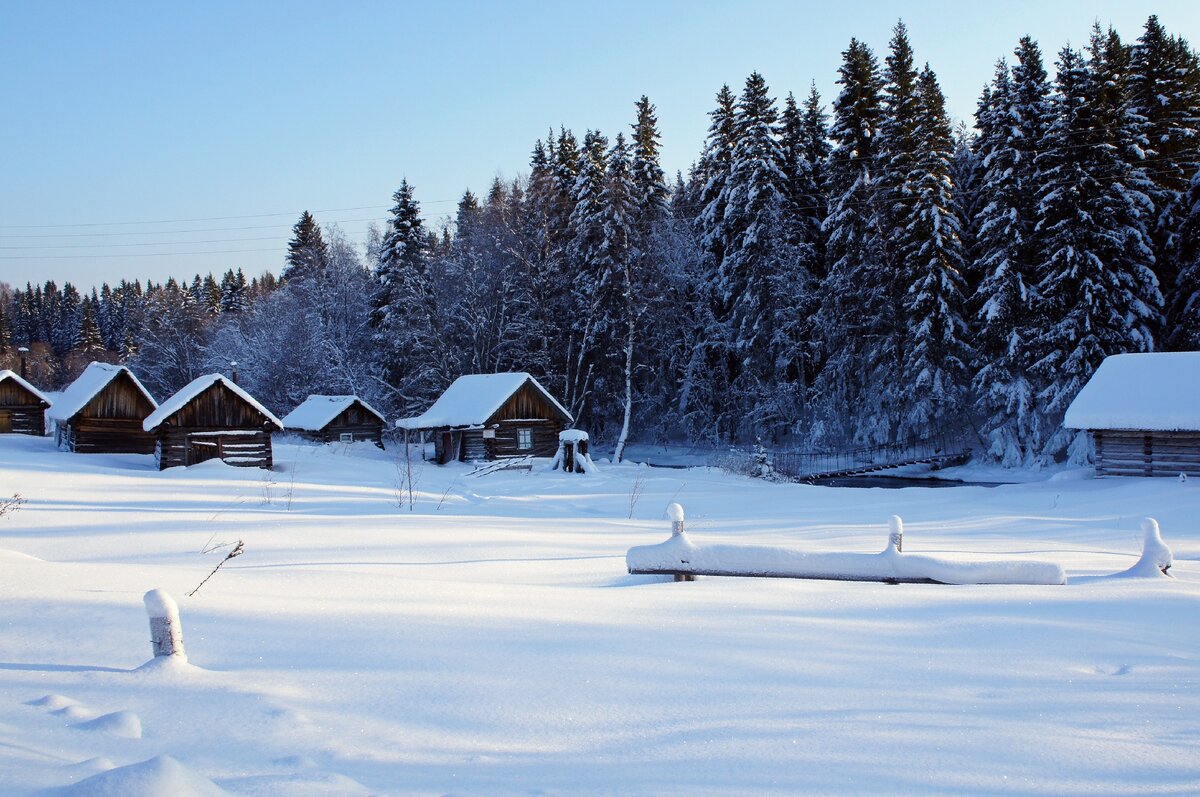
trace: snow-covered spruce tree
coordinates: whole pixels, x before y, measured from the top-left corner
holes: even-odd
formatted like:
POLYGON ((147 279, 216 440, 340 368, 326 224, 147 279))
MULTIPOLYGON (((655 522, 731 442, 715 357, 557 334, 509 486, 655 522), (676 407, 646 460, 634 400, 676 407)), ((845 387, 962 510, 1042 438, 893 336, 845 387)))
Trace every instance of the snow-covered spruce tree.
POLYGON ((1184 211, 1176 249, 1179 257, 1179 273, 1173 287, 1165 347, 1173 351, 1200 351, 1200 169, 1193 177, 1181 205, 1184 211))
POLYGON ((705 436, 714 441, 731 439, 739 420, 732 398, 731 382, 736 371, 736 357, 727 322, 729 309, 713 286, 729 245, 725 214, 727 189, 737 132, 735 127, 736 97, 726 84, 716 95, 716 107, 710 113, 710 124, 704 149, 690 175, 686 197, 676 205, 695 208, 694 224, 699 241, 708 256, 704 260, 704 292, 711 305, 694 317, 704 327, 697 339, 703 343, 696 351, 703 353, 703 361, 694 360, 688 368, 688 404, 691 408, 692 428, 703 428, 705 436), (701 401, 712 402, 703 407, 701 401))
POLYGON ((9 320, 8 301, 0 301, 0 355, 7 353, 11 343, 12 338, 9 320))
POLYGON ((907 257, 915 250, 914 231, 909 225, 913 209, 918 141, 920 102, 914 56, 905 25, 899 21, 894 29, 883 71, 883 112, 879 130, 875 186, 876 222, 881 245, 882 263, 875 276, 882 291, 882 305, 873 321, 873 341, 865 348, 862 365, 869 377, 869 388, 864 397, 865 418, 861 419, 861 429, 872 443, 893 441, 901 431, 904 402, 901 395, 906 384, 917 376, 905 371, 909 333, 905 311, 906 291, 914 283, 916 266, 907 257))
POLYGON ((1031 341, 1043 325, 1034 312, 1034 291, 1042 246, 1036 230, 1038 185, 1035 159, 1052 119, 1048 83, 1039 48, 1031 38, 1024 37, 1016 50, 1017 62, 1010 73, 1003 61, 998 65, 995 80, 981 102, 977 120, 981 131, 980 150, 985 167, 982 193, 987 200, 977 218, 977 266, 982 279, 972 301, 975 317, 975 410, 988 446, 986 455, 1008 466, 1025 462, 1040 452, 1045 432, 1035 396, 1038 385, 1030 370, 1033 363, 1031 341))
MULTIPOLYGON (((954 142, 950 176, 954 191, 954 206, 960 229, 964 261, 963 275, 965 296, 972 296, 979 286, 980 278, 975 268, 978 258, 977 244, 978 230, 977 219, 984 206, 984 195, 981 189, 984 176, 983 159, 979 156, 976 141, 977 135, 961 121, 954 129, 953 138, 954 142)), ((971 318, 967 317, 968 328, 972 330, 971 318)))
POLYGON ((824 179, 829 153, 825 115, 814 85, 801 112, 789 93, 781 118, 780 141, 784 154, 785 195, 787 199, 782 227, 785 249, 780 252, 781 266, 772 276, 774 291, 781 299, 775 306, 773 353, 775 357, 776 390, 776 414, 782 419, 791 419, 791 432, 801 431, 808 407, 809 393, 819 368, 820 354, 819 338, 814 322, 819 306, 819 281, 825 274, 823 221, 827 213, 824 179))
POLYGON ((609 388, 607 403, 619 396, 621 422, 614 453, 614 461, 621 461, 630 436, 634 397, 634 380, 636 344, 645 307, 637 275, 637 191, 631 170, 629 153, 623 134, 618 134, 615 142, 608 154, 601 201, 603 239, 596 252, 598 268, 604 274, 597 287, 601 295, 601 312, 606 318, 604 326, 611 351, 606 352, 603 383, 609 388))
POLYGON ((320 230, 311 214, 306 210, 293 228, 293 236, 288 245, 288 253, 281 279, 285 281, 295 281, 317 277, 323 269, 328 256, 328 251, 320 230))
POLYGON ((371 303, 370 325, 383 380, 393 391, 393 406, 402 411, 414 412, 426 405, 444 380, 437 372, 430 286, 428 279, 426 257, 428 241, 412 188, 405 179, 393 196, 394 201, 375 271, 375 288, 371 303))
POLYGON ((853 38, 844 54, 838 82, 842 88, 834 104, 830 137, 834 143, 829 166, 829 214, 824 223, 829 269, 821 288, 822 304, 817 323, 823 339, 825 363, 817 380, 814 399, 816 415, 809 433, 815 442, 835 444, 854 439, 869 439, 867 419, 860 417, 866 411, 863 401, 871 376, 863 369, 871 347, 875 345, 878 321, 886 305, 880 272, 882 260, 881 244, 875 209, 874 169, 879 125, 882 117, 881 84, 877 62, 869 47, 853 38))
MULTIPOLYGON (((641 437, 663 430, 667 425, 661 415, 675 390, 677 373, 672 364, 671 349, 678 344, 681 320, 674 303, 667 268, 668 259, 660 248, 666 227, 675 223, 669 216, 671 196, 661 165, 661 140, 655 106, 644 96, 636 103, 636 118, 632 128, 630 168, 634 200, 634 215, 631 222, 634 251, 634 269, 630 277, 633 316, 637 323, 632 365, 632 425, 641 437)), ((681 188, 683 183, 680 177, 676 184, 681 188)))
POLYGON ((600 132, 588 130, 584 137, 573 195, 574 206, 569 220, 571 235, 567 261, 572 275, 567 314, 559 323, 566 342, 563 366, 566 388, 563 395, 570 413, 581 423, 603 423, 603 415, 589 416, 589 398, 602 369, 599 362, 607 353, 604 348, 608 341, 610 319, 604 312, 605 294, 611 287, 607 270, 601 265, 600 254, 604 241, 603 193, 607 140, 600 132))
POLYGON ((1128 81, 1131 110, 1138 118, 1141 133, 1145 138, 1145 168, 1151 183, 1147 191, 1155 207, 1155 218, 1150 230, 1156 273, 1163 290, 1168 292, 1175 283, 1180 263, 1177 236, 1188 210, 1182 204, 1191 177, 1200 166, 1200 61, 1185 40, 1167 33, 1155 15, 1146 21, 1143 34, 1131 48, 1128 81))
POLYGON ((905 189, 909 201, 904 203, 903 230, 905 245, 899 252, 910 280, 905 295, 906 346, 903 372, 907 377, 900 383, 899 396, 904 413, 898 430, 900 437, 922 438, 945 428, 956 428, 966 416, 969 353, 966 324, 963 318, 963 256, 951 178, 954 142, 942 92, 933 71, 927 65, 919 75, 915 155, 905 189))
POLYGON ((557 181, 554 170, 557 154, 553 139, 547 139, 547 143, 537 142, 531 154, 529 175, 523 197, 514 207, 510 223, 509 254, 517 265, 517 274, 527 285, 530 305, 528 309, 528 331, 519 368, 535 373, 547 388, 559 395, 564 395, 563 371, 559 367, 560 349, 557 333, 558 325, 565 316, 565 299, 569 291, 570 281, 559 242, 564 232, 553 228, 558 200, 557 181))
POLYGON ((1086 434, 1060 428, 1065 409, 1106 356, 1123 352, 1152 350, 1154 328, 1162 301, 1152 269, 1153 259, 1146 226, 1151 206, 1127 157, 1131 150, 1123 77, 1108 48, 1112 45, 1096 30, 1090 49, 1090 63, 1070 47, 1062 49, 1057 65, 1055 115, 1037 154, 1039 201, 1037 231, 1044 247, 1038 268, 1038 314, 1046 323, 1034 343, 1037 358, 1032 368, 1043 386, 1038 396, 1052 433, 1042 448, 1042 456, 1055 459, 1068 454, 1073 461, 1084 461, 1089 454, 1086 434))
POLYGON ((717 105, 709 114, 711 120, 705 145, 691 177, 692 191, 692 202, 698 210, 696 224, 704 246, 712 253, 714 262, 719 265, 724 259, 729 237, 724 224, 727 190, 737 132, 735 119, 737 99, 727 85, 723 85, 716 97, 717 105))
POLYGON ((728 324, 735 358, 733 386, 744 433, 780 424, 772 403, 775 377, 775 323, 779 306, 793 306, 789 296, 776 294, 776 289, 795 289, 793 283, 777 284, 773 278, 781 268, 789 266, 782 256, 788 248, 788 234, 785 228, 787 178, 784 172, 784 153, 776 136, 777 112, 764 78, 757 71, 748 78, 736 109, 735 122, 736 135, 724 202, 725 256, 718 265, 715 288, 720 306, 729 314, 721 320, 728 324))
POLYGON ((96 305, 90 299, 83 303, 80 319, 80 328, 77 336, 78 340, 76 350, 90 357, 102 354, 105 350, 100 331, 95 319, 96 313, 96 305))
MULTIPOLYGON (((632 126, 630 165, 630 179, 633 186, 633 198, 639 226, 647 228, 665 215, 669 195, 660 161, 661 137, 658 127, 655 107, 644 94, 636 104, 636 120, 632 126)), ((641 234, 649 234, 644 228, 641 234)))
POLYGON ((244 312, 249 305, 246 280, 240 268, 235 272, 231 269, 226 272, 220 285, 220 310, 221 314, 244 312))

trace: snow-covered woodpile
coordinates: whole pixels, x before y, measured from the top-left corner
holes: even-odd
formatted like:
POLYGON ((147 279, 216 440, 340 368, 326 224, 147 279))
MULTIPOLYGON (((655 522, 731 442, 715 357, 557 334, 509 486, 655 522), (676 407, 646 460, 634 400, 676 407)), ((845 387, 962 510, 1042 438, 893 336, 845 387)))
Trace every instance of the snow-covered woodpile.
POLYGON ((10 370, 1 370, 0 375, 0 433, 17 433, 43 436, 45 428, 44 412, 52 405, 49 399, 19 375, 10 370))
POLYGON ((422 435, 432 434, 437 462, 443 464, 450 461, 484 461, 517 456, 554 456, 559 446, 558 434, 573 422, 573 416, 528 372, 464 375, 455 380, 423 415, 397 421, 397 428, 422 435))
POLYGON ((190 465, 217 458, 231 465, 270 468, 273 464, 271 432, 282 431, 282 424, 273 414, 236 384, 219 374, 209 374, 198 378, 166 400, 143 422, 143 428, 154 435, 156 440, 155 453, 159 469, 182 465, 190 465))
POLYGON ((157 407, 155 400, 129 369, 124 366, 93 362, 61 395, 46 415, 53 422, 56 442, 67 450, 82 453, 153 453, 155 445, 155 438, 143 429, 143 422, 157 407))
POLYGON ((1094 444, 1097 476, 1116 475, 1141 476, 1176 476, 1181 473, 1200 475, 1200 352, 1116 354, 1106 358, 1066 411, 1064 426, 1069 428, 1089 430, 1094 444))
POLYGON ((324 395, 310 395, 307 399, 282 419, 284 429, 305 438, 322 442, 353 442, 368 441, 382 447, 382 432, 385 422, 383 415, 357 396, 349 395, 332 396, 324 395))

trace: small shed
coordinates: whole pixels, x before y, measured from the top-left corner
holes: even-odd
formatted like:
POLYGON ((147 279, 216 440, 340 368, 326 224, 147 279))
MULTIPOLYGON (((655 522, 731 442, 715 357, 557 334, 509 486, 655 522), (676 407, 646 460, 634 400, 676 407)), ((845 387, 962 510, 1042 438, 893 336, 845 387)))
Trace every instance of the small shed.
POLYGON ((159 469, 183 465, 191 465, 216 458, 235 466, 271 468, 273 464, 271 432, 282 431, 282 424, 272 413, 236 384, 220 374, 209 374, 197 378, 161 404, 143 423, 144 430, 154 435, 156 459, 159 469))
POLYGON ((397 421, 397 427, 409 432, 432 433, 437 463, 442 464, 453 460, 470 461, 486 461, 519 456, 554 457, 559 445, 558 434, 573 423, 572 415, 529 373, 507 373, 464 375, 455 380, 423 415, 397 421))
POLYGON ((0 370, 0 433, 17 433, 41 436, 45 434, 45 411, 53 404, 47 397, 19 375, 10 370, 0 370))
POLYGON ((1064 421, 1065 427, 1089 431, 1094 443, 1097 475, 1177 476, 1180 472, 1200 476, 1200 352, 1114 354, 1105 359, 1068 408, 1064 421))
POLYGON ((281 420, 285 431, 293 432, 305 438, 322 442, 347 442, 370 441, 382 448, 382 432, 386 418, 364 401, 353 395, 343 396, 310 395, 307 399, 281 420))
POLYGON ((47 415, 54 425, 56 443, 67 450, 79 453, 154 453, 155 438, 143 429, 143 422, 157 407, 155 400, 129 369, 123 366, 93 361, 59 397, 47 415))

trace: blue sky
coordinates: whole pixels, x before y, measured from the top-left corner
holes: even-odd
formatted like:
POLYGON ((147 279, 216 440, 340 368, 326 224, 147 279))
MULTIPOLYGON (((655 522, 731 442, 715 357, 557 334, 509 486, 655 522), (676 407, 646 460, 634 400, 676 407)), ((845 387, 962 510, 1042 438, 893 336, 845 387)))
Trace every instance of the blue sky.
POLYGON ((86 286, 127 277, 161 279, 240 267, 250 275, 280 268, 291 226, 304 208, 361 241, 369 219, 382 220, 402 177, 413 183, 429 222, 438 225, 467 187, 483 194, 495 175, 510 177, 525 170, 531 145, 551 127, 598 128, 610 136, 629 128, 636 99, 646 93, 658 107, 667 170, 686 170, 701 148, 714 95, 724 82, 738 91, 751 70, 761 71, 777 96, 805 94, 813 80, 827 103, 833 98, 840 53, 855 35, 883 54, 897 18, 905 19, 917 55, 938 73, 954 116, 969 120, 980 88, 1026 32, 1038 39, 1050 65, 1060 46, 1085 44, 1092 21, 1114 25, 1127 41, 1137 38, 1149 13, 1157 13, 1167 29, 1200 45, 1200 3, 1022 2, 994 3, 609 2, 604 4, 500 3, 200 3, 22 3, 0 0, 0 153, 0 281, 16 285, 49 279, 86 286))

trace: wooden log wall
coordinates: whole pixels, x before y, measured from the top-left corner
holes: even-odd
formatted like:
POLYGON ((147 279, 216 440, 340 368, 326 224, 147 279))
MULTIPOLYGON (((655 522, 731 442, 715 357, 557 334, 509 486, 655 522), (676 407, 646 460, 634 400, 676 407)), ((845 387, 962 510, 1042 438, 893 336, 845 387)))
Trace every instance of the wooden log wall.
POLYGON ((45 423, 44 410, 42 406, 19 405, 17 406, 0 406, 0 433, 13 433, 44 436, 45 432, 45 423))
POLYGON ((16 433, 43 436, 45 432, 45 422, 44 411, 47 407, 46 403, 13 380, 6 378, 0 382, 0 433, 16 433))
POLYGON ((129 420, 102 418, 84 418, 78 416, 60 429, 60 445, 70 451, 78 453, 126 453, 149 454, 155 452, 155 436, 144 431, 140 419, 129 420))
POLYGON ((220 429, 200 429, 185 427, 164 426, 159 428, 155 449, 156 460, 160 470, 170 467, 191 465, 217 457, 233 466, 269 468, 273 467, 273 453, 270 430, 220 429))
POLYGON ((342 442, 341 435, 350 434, 353 442, 372 442, 382 448, 382 425, 377 423, 373 425, 368 424, 352 425, 337 425, 332 423, 320 431, 295 431, 301 438, 324 443, 342 442))
POLYGON ((1192 475, 1200 475, 1200 432, 1150 432, 1099 430, 1092 433, 1095 446, 1097 476, 1177 476, 1180 472, 1192 475))
POLYGON ((501 422, 495 432, 495 438, 487 440, 490 449, 488 459, 516 456, 524 456, 553 457, 557 452, 559 443, 558 436, 564 427, 561 422, 554 420, 516 420, 501 422), (532 448, 526 449, 519 448, 519 429, 530 429, 532 438, 532 448))

